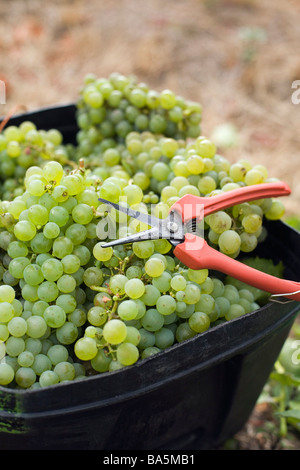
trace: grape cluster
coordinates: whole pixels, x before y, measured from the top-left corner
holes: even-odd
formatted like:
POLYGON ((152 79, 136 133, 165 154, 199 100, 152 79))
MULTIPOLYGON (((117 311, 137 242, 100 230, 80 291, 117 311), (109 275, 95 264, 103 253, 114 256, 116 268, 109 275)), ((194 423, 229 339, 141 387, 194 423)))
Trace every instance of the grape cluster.
POLYGON ((0 135, 0 200, 10 200, 23 193, 23 182, 26 170, 33 165, 39 165, 46 160, 55 160, 65 165, 68 160, 68 151, 67 147, 63 145, 63 138, 61 132, 56 129, 44 130, 38 129, 34 123, 25 119, 19 126, 11 125, 5 128, 0 135))
POLYGON ((202 108, 200 104, 176 95, 172 90, 166 89, 160 92, 152 89, 145 83, 138 83, 134 77, 125 76, 119 73, 113 73, 107 78, 99 78, 91 74, 86 77, 77 105, 77 122, 80 130, 77 135, 78 145, 78 157, 84 157, 101 152, 108 146, 117 142, 123 142, 127 135, 133 131, 141 132, 149 131, 155 134, 162 134, 177 139, 190 137, 194 138, 200 134, 200 125, 202 117, 202 108))
MULTIPOLYGON (((261 297, 259 290, 235 283, 232 279, 214 275, 206 269, 191 270, 173 256, 171 244, 166 240, 145 241, 105 248, 103 242, 133 234, 148 228, 145 224, 101 203, 99 197, 157 217, 166 217, 172 204, 186 194, 208 197, 243 186, 272 181, 265 167, 241 160, 233 164, 218 153, 213 142, 198 133, 202 107, 177 97, 168 90, 159 94, 119 74, 113 74, 107 79, 87 77, 78 102, 78 145, 73 148, 63 144, 59 130, 41 131, 27 120, 18 127, 8 126, 0 136, 0 163, 4 182, 0 205, 0 385, 22 388, 44 387, 126 367, 207 330, 216 325, 258 309, 261 297)), ((241 253, 250 253, 266 235, 263 223, 264 217, 274 220, 282 217, 285 208, 278 199, 265 199, 243 204, 206 216, 202 234, 213 247, 234 258, 241 253)))

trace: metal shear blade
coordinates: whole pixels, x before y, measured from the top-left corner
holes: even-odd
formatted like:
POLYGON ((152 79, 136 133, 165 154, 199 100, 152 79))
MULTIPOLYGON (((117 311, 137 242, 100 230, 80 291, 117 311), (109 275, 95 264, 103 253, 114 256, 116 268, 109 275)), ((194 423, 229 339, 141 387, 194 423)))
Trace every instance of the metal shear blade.
POLYGON ((151 227, 150 229, 138 232, 134 234, 106 243, 102 244, 102 247, 106 247, 123 244, 131 243, 137 241, 166 239, 175 246, 184 240, 184 227, 181 216, 175 211, 170 212, 167 218, 163 219, 131 209, 130 207, 122 206, 99 197, 99 201, 100 201, 114 208, 119 211, 144 223, 151 227))

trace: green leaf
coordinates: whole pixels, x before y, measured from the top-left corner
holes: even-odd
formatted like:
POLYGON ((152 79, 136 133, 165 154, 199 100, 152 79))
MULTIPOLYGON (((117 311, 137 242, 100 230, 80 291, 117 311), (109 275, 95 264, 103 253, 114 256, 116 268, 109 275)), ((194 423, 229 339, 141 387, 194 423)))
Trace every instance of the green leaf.
POLYGON ((298 378, 290 374, 286 373, 282 373, 272 372, 270 375, 270 379, 274 380, 282 384, 283 385, 290 387, 295 387, 300 386, 300 378, 298 378))
POLYGON ((294 420, 300 421, 300 410, 295 409, 291 410, 292 409, 280 412, 276 412, 275 414, 280 417, 291 418, 296 419, 294 420))

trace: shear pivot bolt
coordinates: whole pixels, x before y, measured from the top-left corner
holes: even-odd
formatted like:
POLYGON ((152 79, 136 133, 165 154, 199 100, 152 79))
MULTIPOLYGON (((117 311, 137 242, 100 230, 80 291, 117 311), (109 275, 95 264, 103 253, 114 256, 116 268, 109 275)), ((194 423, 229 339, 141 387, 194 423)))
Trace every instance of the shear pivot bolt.
POLYGON ((169 231, 173 233, 177 231, 178 229, 178 224, 174 222, 168 222, 167 227, 169 231))

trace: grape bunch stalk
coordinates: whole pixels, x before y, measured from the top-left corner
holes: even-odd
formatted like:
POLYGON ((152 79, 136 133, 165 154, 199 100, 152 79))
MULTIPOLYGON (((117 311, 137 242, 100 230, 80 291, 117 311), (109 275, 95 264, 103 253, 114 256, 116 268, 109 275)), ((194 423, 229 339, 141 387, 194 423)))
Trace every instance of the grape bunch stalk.
MULTIPOLYGON (((172 247, 167 240, 151 240, 104 248, 103 242, 137 233, 149 227, 121 212, 107 208, 98 198, 126 205, 133 209, 162 218, 166 217, 172 204, 186 194, 208 197, 240 187, 273 181, 265 167, 242 160, 233 163, 219 154, 213 142, 200 134, 201 106, 177 96, 169 90, 158 93, 128 77, 116 73, 105 79, 89 75, 80 91, 77 106, 77 145, 64 144, 59 130, 39 131, 34 123, 25 121, 18 127, 9 125, 0 135, 0 167, 3 178, 0 206, 0 385, 25 389, 45 387, 73 380, 85 379, 94 374, 112 372, 134 364, 220 324, 256 310, 266 298, 260 291, 204 269, 193 270, 183 265, 172 253, 172 247)), ((234 206, 206 217, 202 229, 207 242, 230 257, 249 255, 266 236, 264 218, 272 220, 280 219, 284 213, 284 206, 279 199, 264 199, 234 206)))

